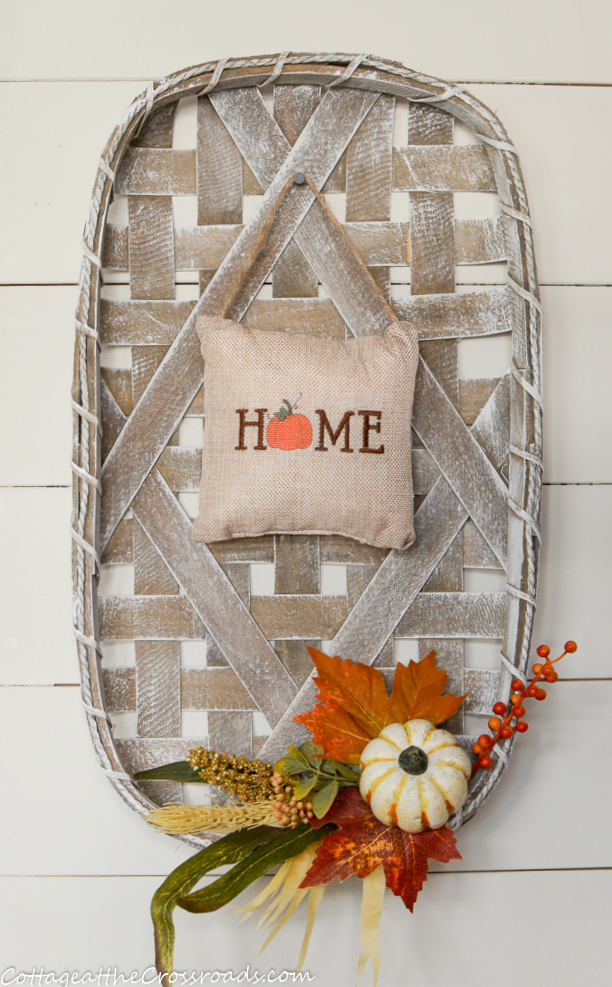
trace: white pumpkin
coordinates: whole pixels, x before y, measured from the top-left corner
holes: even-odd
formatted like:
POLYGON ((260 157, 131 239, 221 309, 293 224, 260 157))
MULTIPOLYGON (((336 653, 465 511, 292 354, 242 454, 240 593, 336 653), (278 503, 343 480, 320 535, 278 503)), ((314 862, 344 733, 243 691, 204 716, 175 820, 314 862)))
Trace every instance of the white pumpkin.
POLYGON ((378 737, 367 744, 360 757, 361 775, 359 790, 379 821, 386 825, 395 826, 412 833, 441 828, 453 812, 457 811, 466 799, 472 767, 470 757, 459 745, 454 735, 424 719, 413 719, 404 724, 394 723, 385 727, 378 737))

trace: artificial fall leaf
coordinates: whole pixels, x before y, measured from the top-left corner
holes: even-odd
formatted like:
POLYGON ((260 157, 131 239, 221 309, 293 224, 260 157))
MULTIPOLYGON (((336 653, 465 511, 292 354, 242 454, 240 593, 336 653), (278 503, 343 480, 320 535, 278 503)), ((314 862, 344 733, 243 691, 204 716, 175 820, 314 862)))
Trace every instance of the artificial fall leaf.
POLYGON ((419 662, 412 662, 407 666, 397 664, 392 695, 388 697, 384 678, 379 670, 367 665, 329 656, 309 647, 309 651, 319 674, 315 679, 319 690, 314 710, 294 717, 296 721, 306 726, 328 757, 351 764, 356 764, 363 749, 370 740, 378 736, 386 724, 424 717, 437 725, 456 712, 466 696, 441 695, 447 680, 446 672, 435 667, 434 651, 419 662))
POLYGON ((407 665, 397 664, 395 673, 393 690, 389 700, 388 713, 388 722, 403 722, 418 718, 427 719, 437 726, 455 713, 466 697, 452 694, 442 695, 448 678, 447 673, 435 666, 435 652, 432 651, 419 662, 411 662, 407 665))
POLYGON ((384 678, 379 671, 367 665, 329 656, 309 646, 309 651, 318 672, 315 680, 319 690, 316 697, 318 701, 312 711, 296 716, 295 720, 306 726, 327 756, 346 763, 358 763, 361 752, 370 739, 377 736, 385 725, 388 699, 384 678))
POLYGON ((322 820, 311 819, 314 828, 333 822, 339 828, 324 837, 312 865, 300 886, 306 888, 328 883, 336 877, 341 881, 354 874, 364 879, 380 865, 384 868, 387 887, 396 895, 401 897, 406 907, 412 911, 418 894, 427 878, 429 858, 445 863, 453 859, 461 859, 452 831, 446 827, 412 834, 395 827, 386 826, 377 820, 356 787, 341 790, 327 814, 322 820))

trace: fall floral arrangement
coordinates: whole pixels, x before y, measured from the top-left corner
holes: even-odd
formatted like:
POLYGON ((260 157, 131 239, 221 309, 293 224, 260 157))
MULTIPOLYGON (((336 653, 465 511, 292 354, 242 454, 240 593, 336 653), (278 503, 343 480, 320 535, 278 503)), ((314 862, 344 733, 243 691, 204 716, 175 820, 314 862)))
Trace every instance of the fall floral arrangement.
POLYGON ((429 859, 446 862, 460 857, 449 819, 467 799, 469 780, 478 772, 492 768, 492 752, 499 741, 527 731, 524 703, 530 698, 540 701, 547 697, 541 682, 554 683, 558 677, 553 665, 578 647, 570 640, 559 659, 551 660, 549 647, 540 645, 531 683, 513 680, 509 703, 497 702, 488 723, 491 733, 481 735, 472 747, 473 758, 441 724, 454 714, 466 697, 443 693, 448 676, 436 666, 433 651, 423 661, 397 665, 391 695, 379 670, 309 649, 317 671, 318 698, 313 710, 294 718, 307 727, 314 740, 290 748, 275 765, 202 748, 191 751, 187 760, 138 773, 134 778, 209 783, 230 796, 224 804, 163 806, 150 814, 150 824, 171 834, 217 833, 223 836, 175 869, 159 888, 152 901, 158 973, 172 973, 175 936, 172 912, 177 906, 192 912, 211 912, 228 903, 254 881, 281 865, 262 893, 242 909, 248 914, 265 906, 259 925, 270 930, 264 948, 307 895, 308 903, 306 930, 296 969, 303 966, 318 906, 328 882, 355 874, 362 880, 363 896, 358 979, 370 957, 376 984, 380 963, 379 929, 385 886, 411 910, 427 876, 429 859), (193 890, 202 877, 220 865, 234 866, 203 889, 193 890))

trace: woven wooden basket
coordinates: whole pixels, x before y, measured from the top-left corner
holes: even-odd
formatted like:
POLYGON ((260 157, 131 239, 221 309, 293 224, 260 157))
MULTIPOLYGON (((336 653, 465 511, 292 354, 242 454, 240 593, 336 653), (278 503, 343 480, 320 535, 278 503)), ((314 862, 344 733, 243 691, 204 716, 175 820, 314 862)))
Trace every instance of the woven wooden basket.
MULTIPOLYGON (((179 785, 159 781, 137 786, 131 773, 181 758, 197 744, 274 759, 303 734, 292 717, 313 705, 314 693, 305 643, 331 642, 330 654, 377 665, 390 679, 399 641, 412 638, 421 657, 433 647, 450 676, 449 690, 470 695, 449 726, 469 746, 465 714, 489 714, 493 702, 508 695, 510 679, 526 670, 536 590, 541 464, 540 308, 528 206, 516 152, 494 114, 464 90, 371 56, 285 54, 203 64, 153 84, 129 108, 102 153, 86 228, 77 318, 74 384, 73 525, 74 609, 85 708, 99 762, 124 799, 139 812, 182 796, 179 785), (342 337, 384 330, 388 301, 399 317, 417 324, 422 345, 414 412, 416 544, 404 553, 371 548, 340 537, 272 536, 198 546, 191 540, 191 522, 177 498, 198 491, 202 452, 179 444, 180 423, 203 418, 203 367, 194 325, 197 314, 221 311, 253 327, 342 337), (512 360, 505 375, 492 379, 459 379, 458 346, 461 340, 512 333, 512 360), (506 285, 456 292, 455 266, 506 263, 506 285), (455 220, 454 193, 498 193, 498 216, 455 220), (301 171, 327 196, 345 194, 346 218, 339 227, 307 185, 293 187, 278 207, 279 190, 301 171), (197 132, 193 148, 173 148, 174 117, 182 100, 197 98, 197 132), (98 594, 98 576, 104 566, 134 566, 134 593, 107 597, 98 594), (464 592, 464 573, 470 569, 505 570, 505 592, 464 592), (321 595, 321 564, 346 566, 346 596, 321 595), (251 564, 275 565, 275 595, 251 596, 251 564), (497 667, 465 667, 466 641, 488 640, 497 667), (208 711, 208 731, 200 738, 181 738, 181 711, 208 711), (197 196, 197 222, 182 228, 175 223, 172 198, 197 196), (113 668, 107 642, 135 641, 133 664, 113 668), (136 736, 115 740, 111 717, 136 712, 136 736), (180 661, 184 642, 207 641, 200 668, 180 661), (199 301, 177 299, 177 282, 199 278, 199 301), (115 347, 131 348, 131 370, 108 366, 115 347), (109 222, 109 207, 127 197, 127 225, 109 222), (118 298, 107 285, 129 276, 129 297, 118 298), (455 120, 470 128, 472 143, 457 143, 455 120), (393 212, 409 199, 409 221, 393 221, 393 212), (253 728, 257 712, 264 715, 273 733, 253 728), (394 287, 410 270, 410 294, 394 287)), ((476 811, 505 770, 512 740, 451 822, 456 828, 476 811)))

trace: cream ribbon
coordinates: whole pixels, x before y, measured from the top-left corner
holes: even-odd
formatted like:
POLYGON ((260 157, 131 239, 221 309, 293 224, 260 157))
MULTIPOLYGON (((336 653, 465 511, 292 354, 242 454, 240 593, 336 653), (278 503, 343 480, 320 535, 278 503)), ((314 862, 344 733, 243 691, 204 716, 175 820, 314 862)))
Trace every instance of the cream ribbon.
POLYGON ((315 921, 316 912, 322 898, 326 885, 322 884, 310 889, 308 908, 307 922, 303 941, 295 970, 296 973, 300 971, 305 961, 308 948, 315 921))
POLYGON ((246 912, 242 920, 268 902, 268 906, 260 918, 257 928, 265 929, 276 923, 270 932, 260 951, 262 952, 291 916, 305 896, 310 892, 306 928, 296 969, 296 973, 304 963, 315 919, 316 912, 325 886, 301 889, 300 885, 312 865, 316 851, 321 843, 317 842, 309 846, 299 855, 284 862, 277 873, 269 882, 266 888, 248 904, 235 910, 246 912))
MULTIPOLYGON (((305 932, 295 972, 301 969, 305 961, 318 907, 326 885, 319 885, 311 889, 299 887, 311 866, 319 843, 311 845, 299 855, 283 863, 276 875, 272 877, 265 889, 246 905, 235 909, 246 913, 241 921, 267 903, 266 909, 258 922, 257 929, 266 929, 273 925, 260 951, 264 950, 294 912, 305 896, 309 893, 308 912, 305 932)), ((384 868, 380 866, 362 880, 362 900, 360 942, 361 946, 356 979, 360 979, 368 959, 372 961, 373 983, 376 987, 380 968, 380 927, 386 882, 384 868)))
POLYGON ((385 884, 385 873, 383 868, 380 864, 373 872, 363 879, 362 884, 363 890, 362 901, 360 940, 361 946, 356 979, 358 983, 369 957, 372 961, 373 983, 376 987, 380 966, 380 924, 384 900, 385 884))

